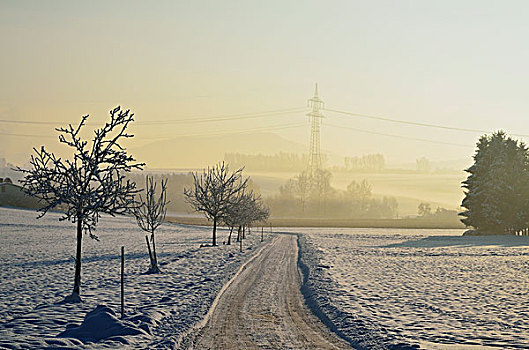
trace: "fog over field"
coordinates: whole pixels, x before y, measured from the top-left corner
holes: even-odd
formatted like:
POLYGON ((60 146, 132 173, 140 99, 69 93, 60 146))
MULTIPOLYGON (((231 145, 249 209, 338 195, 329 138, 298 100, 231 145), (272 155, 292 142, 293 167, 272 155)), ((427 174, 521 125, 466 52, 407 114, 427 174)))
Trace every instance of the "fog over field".
MULTIPOLYGON (((82 115, 91 114, 90 125, 104 122, 107 110, 119 104, 135 112, 135 121, 130 129, 136 137, 123 143, 137 159, 147 164, 147 169, 198 169, 213 165, 234 153, 271 156, 281 153, 297 154, 301 159, 310 155, 311 121, 306 101, 314 96, 315 83, 319 84, 318 96, 322 102, 319 144, 326 168, 345 166, 344 159, 376 154, 385 156, 385 169, 396 169, 398 175, 358 173, 344 175, 332 168, 332 186, 343 190, 352 181, 369 180, 374 197, 392 196, 398 200, 400 216, 416 214, 419 203, 458 211, 463 192, 459 187, 480 134, 502 129, 524 140, 529 132, 523 121, 529 106, 524 92, 526 52, 517 44, 526 37, 523 6, 515 2, 499 6, 493 2, 432 3, 339 2, 329 6, 312 1, 300 6, 293 2, 264 4, 194 4, 162 2, 152 6, 136 2, 132 5, 102 4, 93 7, 61 1, 30 5, 23 2, 2 5, 0 69, 5 82, 0 89, 0 159, 12 165, 25 165, 33 147, 45 146, 59 155, 65 155, 52 128, 78 122, 82 115), (419 159, 428 159, 430 176, 417 176, 401 170, 415 170, 419 159), (82 14, 76 22, 68 19, 71 13, 82 14), (36 50, 40 60, 28 60, 36 50)), ((255 180, 265 194, 276 193, 285 174, 255 180)), ((254 169, 247 165, 248 173, 277 172, 275 167, 254 169)), ((289 173, 299 173, 308 163, 304 161, 289 173)), ((4 165, 2 176, 12 176, 4 165)))

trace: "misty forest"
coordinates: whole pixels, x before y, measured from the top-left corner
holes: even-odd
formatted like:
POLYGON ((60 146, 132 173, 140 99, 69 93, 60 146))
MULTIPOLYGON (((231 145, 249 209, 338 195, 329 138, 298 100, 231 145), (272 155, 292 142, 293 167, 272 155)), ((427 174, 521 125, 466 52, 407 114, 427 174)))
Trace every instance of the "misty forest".
POLYGON ((0 2, 0 67, 4 83, 0 92, 0 349, 491 349, 526 349, 529 339, 527 304, 529 281, 529 131, 525 122, 529 104, 525 95, 529 6, 522 2, 465 1, 456 3, 436 1, 410 3, 381 1, 309 2, 127 2, 21 2, 0 2))

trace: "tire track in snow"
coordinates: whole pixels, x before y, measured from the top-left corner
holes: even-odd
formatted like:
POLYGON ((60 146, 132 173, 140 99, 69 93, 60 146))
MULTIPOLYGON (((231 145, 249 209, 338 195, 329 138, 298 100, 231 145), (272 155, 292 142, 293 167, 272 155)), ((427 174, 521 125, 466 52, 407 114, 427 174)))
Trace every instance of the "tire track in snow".
POLYGON ((221 291, 203 322, 190 333, 181 344, 183 348, 196 349, 257 349, 261 348, 272 349, 285 348, 306 349, 349 349, 350 345, 329 330, 307 307, 300 291, 301 277, 298 268, 298 252, 297 237, 293 235, 279 235, 246 263, 241 268, 236 275, 221 291))

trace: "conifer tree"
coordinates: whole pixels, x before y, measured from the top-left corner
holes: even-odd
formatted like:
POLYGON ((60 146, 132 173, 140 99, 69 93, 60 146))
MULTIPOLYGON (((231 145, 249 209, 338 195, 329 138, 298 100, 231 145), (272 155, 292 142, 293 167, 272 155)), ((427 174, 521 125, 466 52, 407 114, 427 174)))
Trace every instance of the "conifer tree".
POLYGON ((527 228, 529 220, 527 212, 529 205, 528 199, 529 177, 529 157, 527 147, 522 143, 509 137, 502 131, 498 131, 490 136, 486 135, 482 136, 478 142, 473 165, 466 170, 469 175, 462 185, 466 189, 462 205, 465 209, 460 215, 464 217, 460 220, 467 226, 474 227, 478 232, 488 234, 513 234, 527 228))

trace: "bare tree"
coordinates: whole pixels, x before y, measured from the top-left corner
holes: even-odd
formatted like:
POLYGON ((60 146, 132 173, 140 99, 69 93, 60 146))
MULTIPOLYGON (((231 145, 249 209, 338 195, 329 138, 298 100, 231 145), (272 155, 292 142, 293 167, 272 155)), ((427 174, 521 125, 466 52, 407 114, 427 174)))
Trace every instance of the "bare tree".
POLYGON ((270 209, 263 204, 261 199, 259 199, 258 204, 255 210, 252 223, 255 222, 264 224, 268 219, 270 215, 270 209))
POLYGON ((191 204, 195 210, 204 213, 209 220, 213 220, 212 246, 216 246, 216 231, 217 225, 226 213, 228 207, 233 197, 247 186, 248 179, 242 179, 242 168, 230 173, 228 165, 223 162, 209 168, 205 169, 201 175, 193 172, 193 186, 190 188, 185 188, 184 193, 187 202, 191 204))
POLYGON ((325 215, 327 198, 333 191, 333 189, 330 183, 332 176, 331 171, 324 169, 317 169, 311 174, 311 178, 313 194, 317 198, 320 215, 325 215))
POLYGON ((134 196, 138 191, 135 183, 125 179, 124 173, 136 169, 141 170, 144 164, 136 163, 134 159, 119 142, 134 136, 125 132, 134 115, 128 110, 124 111, 118 107, 110 111, 110 120, 102 128, 94 130, 94 135, 91 142, 81 139, 80 132, 89 116, 83 116, 78 126, 74 127, 70 124, 66 127, 55 129, 60 133, 59 142, 71 148, 73 155, 72 159, 63 159, 48 151, 42 146, 40 150, 34 149, 35 155, 30 156, 30 170, 16 168, 26 175, 20 181, 26 193, 40 199, 44 205, 40 210, 39 218, 44 216, 49 210, 56 209, 65 213, 59 220, 67 220, 77 224, 77 241, 73 292, 65 301, 80 302, 81 268, 81 248, 83 232, 89 233, 92 238, 97 238, 93 232, 102 213, 113 215, 129 213, 134 204, 134 196))
POLYGON ((230 228, 230 233, 228 239, 228 244, 231 244, 231 237, 234 227, 239 226, 237 240, 239 241, 245 237, 241 235, 241 229, 244 234, 245 228, 250 228, 253 223, 265 221, 269 215, 269 210, 262 203, 261 197, 256 195, 251 191, 247 192, 243 190, 237 194, 227 207, 227 210, 223 220, 230 228))
POLYGON ((243 252, 242 244, 242 240, 246 238, 245 235, 246 227, 249 234, 253 223, 266 220, 268 218, 269 214, 268 208, 264 207, 262 204, 261 197, 253 197, 253 195, 251 199, 244 208, 243 212, 240 218, 241 223, 242 227, 242 235, 240 235, 241 231, 239 229, 239 235, 240 251, 243 252))
POLYGON ((246 192, 244 188, 243 190, 236 194, 230 202, 228 206, 225 214, 223 218, 224 223, 230 228, 230 232, 227 244, 230 245, 231 243, 231 238, 234 228, 238 225, 238 232, 237 241, 239 241, 242 228, 245 224, 248 213, 248 209, 256 199, 252 191, 246 192))
POLYGON ((138 205, 134 207, 134 213, 139 227, 143 230, 151 234, 150 238, 152 246, 152 251, 149 243, 149 239, 146 235, 146 241, 150 259, 151 266, 148 272, 151 273, 160 273, 157 260, 155 240, 155 230, 164 222, 166 215, 168 202, 166 197, 167 183, 167 179, 161 179, 161 189, 159 197, 157 197, 156 192, 157 183, 153 179, 153 177, 146 176, 146 193, 144 199, 139 193, 139 198, 138 205))
POLYGON ((418 215, 422 217, 430 216, 432 211, 431 212, 431 208, 430 203, 422 202, 418 205, 418 215))

